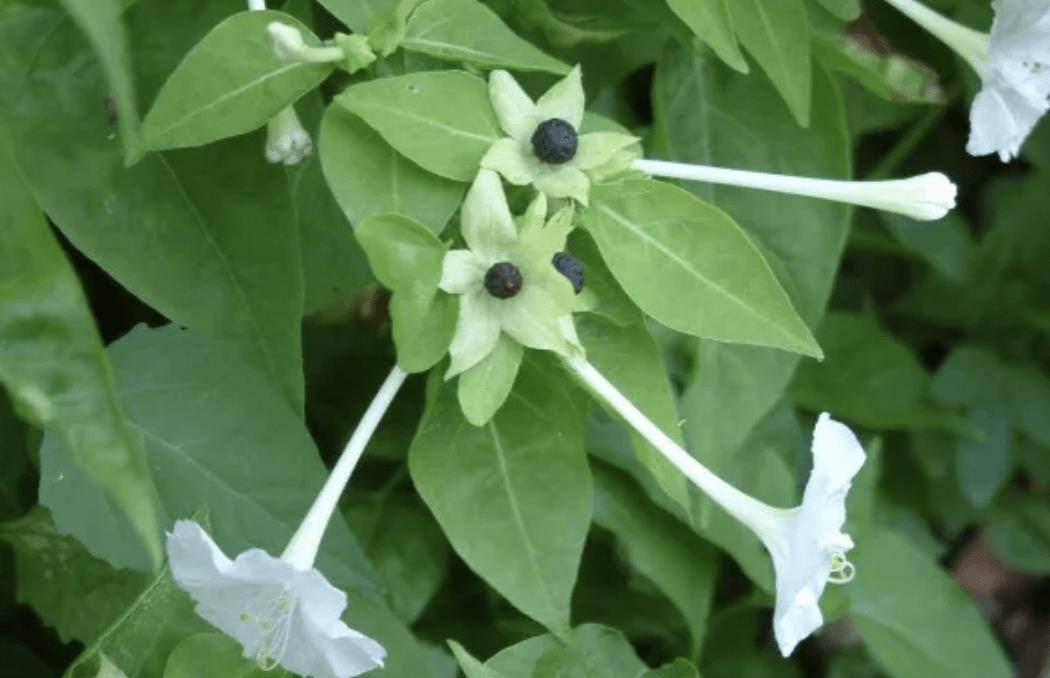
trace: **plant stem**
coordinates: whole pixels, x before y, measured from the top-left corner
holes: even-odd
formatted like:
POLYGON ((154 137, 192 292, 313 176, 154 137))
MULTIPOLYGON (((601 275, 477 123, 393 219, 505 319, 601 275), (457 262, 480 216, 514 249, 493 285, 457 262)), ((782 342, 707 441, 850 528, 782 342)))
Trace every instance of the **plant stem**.
POLYGON ((979 74, 987 57, 989 35, 962 25, 938 13, 915 0, 886 0, 886 2, 897 9, 946 45, 969 63, 979 74))
POLYGON ((378 425, 408 375, 395 365, 380 387, 340 456, 337 462, 299 527, 289 542, 281 558, 300 569, 308 569, 312 567, 325 531, 338 502, 362 454, 378 425))

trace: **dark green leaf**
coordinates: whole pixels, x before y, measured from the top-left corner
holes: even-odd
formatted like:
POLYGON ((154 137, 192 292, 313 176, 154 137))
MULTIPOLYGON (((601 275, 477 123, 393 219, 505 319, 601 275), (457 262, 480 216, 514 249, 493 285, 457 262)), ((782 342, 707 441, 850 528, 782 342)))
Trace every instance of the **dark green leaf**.
POLYGON ((732 0, 666 0, 669 6, 689 27, 699 38, 706 42, 725 63, 741 73, 747 73, 749 69, 746 61, 740 51, 728 4, 732 0))
POLYGON ((588 678, 600 676, 604 678, 634 678, 648 669, 621 632, 604 626, 589 624, 573 629, 566 645, 554 648, 538 661, 532 678, 588 678))

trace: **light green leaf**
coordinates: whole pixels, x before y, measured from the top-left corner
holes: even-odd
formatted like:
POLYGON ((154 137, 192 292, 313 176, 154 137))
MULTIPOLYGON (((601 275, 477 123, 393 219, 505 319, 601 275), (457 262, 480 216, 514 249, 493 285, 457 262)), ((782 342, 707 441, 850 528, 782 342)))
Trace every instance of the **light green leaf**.
POLYGON ((396 151, 376 132, 361 120, 338 105, 332 105, 326 110, 322 123, 319 144, 319 154, 324 172, 332 191, 350 223, 356 227, 372 216, 383 213, 398 213, 418 221, 437 234, 441 232, 461 201, 465 186, 461 183, 452 181, 423 170, 396 151))
POLYGON ((599 315, 619 325, 627 325, 639 323, 643 320, 642 314, 626 294, 604 262, 593 238, 583 229, 573 229, 568 242, 568 251, 582 263, 584 268, 584 293, 589 298, 594 300, 594 305, 587 310, 592 313, 599 315))
MULTIPOLYGON (((306 428, 264 378, 244 363, 229 346, 216 343, 171 326, 156 331, 140 327, 109 347, 121 401, 145 442, 149 463, 160 480, 157 490, 168 521, 192 515, 199 506, 210 507, 214 539, 230 557, 253 546, 279 555, 303 517, 327 475, 306 428)), ((374 573, 341 517, 337 516, 329 525, 316 566, 334 585, 348 593, 350 626, 378 640, 388 651, 387 672, 397 678, 424 678, 433 674, 419 671, 430 654, 380 599, 374 573)), ((111 563, 141 567, 143 558, 129 543, 127 523, 114 513, 99 490, 69 463, 67 450, 51 437, 41 448, 41 503, 51 508, 57 527, 79 539, 92 553, 111 563)), ((157 629, 128 629, 129 633, 160 633, 157 629)), ((101 648, 117 662, 112 649, 101 648)), ((130 644, 126 652, 141 652, 130 644)), ((159 675, 159 669, 142 677, 159 675)))
POLYGON ((620 631, 595 624, 586 624, 574 629, 566 645, 554 648, 537 663, 532 678, 589 678, 596 675, 605 678, 634 678, 649 669, 638 657, 631 645, 620 631))
POLYGON ((691 640, 691 656, 697 656, 706 631, 708 615, 713 599, 716 572, 717 556, 712 548, 669 514, 649 502, 637 486, 621 474, 597 464, 593 469, 595 479, 595 522, 613 533, 626 551, 628 561, 664 593, 686 620, 691 640))
POLYGON ((102 486, 132 523, 153 567, 160 564, 162 549, 152 481, 138 440, 134 437, 114 393, 113 376, 80 284, 29 192, 25 178, 6 145, 6 139, 0 136, 0 222, 4 235, 0 243, 0 378, 20 415, 38 425, 50 427, 65 438, 76 464, 102 486))
POLYGON ((486 661, 485 666, 496 671, 507 678, 532 678, 536 665, 541 658, 561 645, 560 641, 552 635, 545 634, 530 638, 504 649, 486 661))
POLYGON ((963 589, 930 558, 921 553, 904 538, 887 530, 871 532, 857 550, 854 560, 857 570, 856 579, 845 589, 850 601, 850 615, 869 651, 884 670, 896 678, 951 678, 967 675, 995 678, 1011 676, 1012 671, 993 635, 963 589))
POLYGON ((772 2, 761 0, 730 0, 728 3, 739 40, 764 70, 785 101, 799 125, 809 127, 812 90, 812 69, 810 61, 810 27, 804 0, 779 0, 772 2))
POLYGON ((89 4, 75 0, 62 0, 61 4, 83 32, 94 50, 105 73, 109 85, 124 148, 125 160, 132 162, 140 157, 140 119, 137 104, 127 37, 121 16, 124 7, 119 0, 98 0, 89 4))
POLYGON ((88 644, 120 615, 124 608, 147 584, 146 578, 137 572, 116 569, 91 555, 74 539, 57 531, 46 509, 38 506, 21 519, 0 525, 0 538, 12 546, 15 559, 17 600, 31 606, 41 619, 56 630, 63 642, 77 641, 88 644))
POLYGON ((838 19, 845 21, 854 21, 861 15, 861 8, 859 0, 819 0, 819 2, 824 8, 838 19))
POLYGON ((418 222, 398 214, 380 214, 366 220, 355 232, 367 255, 373 271, 380 282, 393 292, 390 304, 394 340, 398 350, 399 365, 408 372, 419 372, 430 368, 443 357, 451 341, 456 321, 456 299, 437 290, 446 248, 431 231, 418 222))
POLYGON ((307 45, 320 46, 320 40, 304 25, 289 15, 274 11, 246 11, 228 18, 213 29, 190 51, 162 87, 142 124, 143 143, 147 149, 156 150, 202 145, 257 129, 298 98, 318 85, 335 67, 331 64, 287 63, 276 56, 266 29, 267 24, 276 21, 299 29, 307 45))
POLYGON ((466 62, 484 68, 503 67, 516 70, 541 71, 562 75, 568 73, 570 67, 546 54, 518 36, 490 9, 477 0, 426 0, 413 13, 408 22, 405 35, 401 45, 404 49, 418 52, 442 59, 466 62))
POLYGON ((235 641, 227 636, 217 633, 200 633, 183 638, 172 651, 165 665, 163 678, 262 678, 272 676, 276 678, 289 677, 294 675, 280 668, 270 671, 264 671, 254 661, 243 656, 243 648, 235 641))
POLYGON ((591 195, 592 207, 583 214, 583 224, 594 237, 606 263, 632 300, 647 314, 675 330, 718 341, 774 347, 818 357, 823 354, 755 245, 727 214, 668 183, 649 180, 630 180, 593 187, 591 195))
POLYGON ((367 33, 372 17, 379 13, 392 9, 400 0, 318 0, 320 4, 333 15, 356 33, 367 33))
POLYGON ((707 43, 724 62, 737 71, 746 74, 749 70, 748 65, 740 51, 728 4, 734 0, 666 0, 669 6, 701 40, 707 43))
POLYGON ((426 170, 447 178, 463 182, 470 182, 477 173, 482 156, 494 142, 503 136, 489 101, 487 84, 479 77, 460 71, 430 71, 354 84, 335 99, 338 103, 359 116, 374 129, 397 151, 426 170))
POLYGON ((485 427, 477 428, 464 419, 451 385, 436 387, 409 453, 409 467, 415 485, 457 552, 469 566, 519 609, 560 635, 568 632, 570 599, 592 512, 592 486, 582 442, 582 424, 563 385, 525 363, 506 406, 485 427))
POLYGON ((700 674, 694 665, 685 659, 678 659, 657 669, 651 670, 643 674, 640 678, 700 678, 700 674))
MULTIPOLYGON (((133 168, 125 170, 119 149, 108 139, 111 131, 98 97, 106 85, 82 37, 52 2, 32 3, 33 11, 15 11, 24 6, 20 1, 1 8, 0 42, 11 49, 0 50, 0 107, 10 124, 15 152, 42 208, 71 242, 128 290, 174 322, 219 339, 236 341, 246 359, 262 367, 283 389, 291 406, 302 409, 301 339, 302 277, 297 235, 284 171, 261 162, 262 139, 254 137, 232 140, 212 148, 169 154, 151 154, 133 168), (30 59, 33 53, 48 54, 48 59, 30 59)), ((165 71, 176 41, 168 28, 190 20, 213 21, 223 3, 209 3, 206 8, 161 4, 141 13, 128 10, 141 69, 165 71)))
POLYGON ((524 355, 524 348, 505 333, 501 333, 499 340, 491 352, 477 364, 460 375, 458 381, 457 395, 464 414, 468 421, 476 426, 484 426, 502 406, 509 395, 524 355))
POLYGON ((453 639, 448 642, 459 665, 463 671, 466 678, 503 678, 499 673, 483 664, 469 653, 469 652, 453 639))
MULTIPOLYGON (((599 316, 587 314, 576 314, 575 319, 578 334, 587 352, 588 360, 671 438, 680 444, 684 444, 679 424, 679 418, 671 392, 665 368, 656 342, 642 324, 619 327, 599 316)), ((684 476, 654 448, 632 429, 630 433, 636 454, 657 480, 664 491, 683 508, 689 509, 688 485, 684 476)))

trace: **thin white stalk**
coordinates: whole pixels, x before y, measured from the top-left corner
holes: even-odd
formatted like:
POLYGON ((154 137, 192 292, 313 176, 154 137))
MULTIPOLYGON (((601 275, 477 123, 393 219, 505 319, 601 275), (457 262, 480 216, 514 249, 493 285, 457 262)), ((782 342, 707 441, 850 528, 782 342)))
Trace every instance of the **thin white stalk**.
POLYGON ((686 452, 647 417, 591 364, 584 359, 571 357, 563 359, 566 364, 594 393, 611 407, 633 428, 700 489, 733 517, 760 535, 771 534, 776 527, 776 519, 786 512, 782 509, 774 508, 756 499, 723 480, 686 452))
POLYGON ((289 542, 281 558, 300 569, 310 569, 313 565, 321 542, 335 508, 362 454, 378 425, 408 375, 396 365, 381 386, 359 423, 306 516, 289 542))
POLYGON ((886 0, 886 2, 897 9, 945 44, 971 65, 979 74, 987 57, 989 35, 962 25, 944 16, 915 0, 886 0))
POLYGON ((649 175, 726 185, 815 198, 867 207, 902 214, 916 219, 927 220, 939 219, 955 206, 956 186, 941 173, 931 173, 903 179, 879 181, 856 181, 810 178, 656 160, 638 159, 631 164, 633 168, 649 175))

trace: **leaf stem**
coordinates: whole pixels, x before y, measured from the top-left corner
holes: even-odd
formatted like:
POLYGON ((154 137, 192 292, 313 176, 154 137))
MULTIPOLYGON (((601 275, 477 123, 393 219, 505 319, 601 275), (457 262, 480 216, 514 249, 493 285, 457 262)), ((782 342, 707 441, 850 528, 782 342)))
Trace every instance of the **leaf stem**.
POLYGON ((299 527, 293 535, 281 558, 302 570, 309 569, 313 566, 320 544, 336 506, 364 450, 396 394, 408 375, 395 365, 377 392, 347 444, 330 474, 299 527))
POLYGON ((582 358, 568 357, 562 360, 584 383, 593 393, 609 405, 633 428, 694 484, 727 512, 760 536, 771 532, 775 525, 774 520, 783 511, 770 506, 741 491, 725 481, 694 458, 677 444, 647 417, 591 364, 582 358))
POLYGON ((987 57, 989 38, 988 34, 969 28, 942 15, 915 0, 886 0, 886 2, 900 11, 955 52, 980 74, 987 57))

